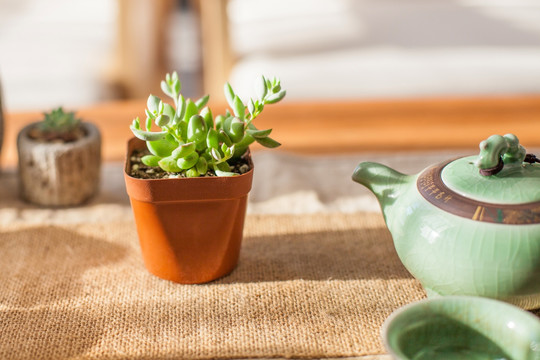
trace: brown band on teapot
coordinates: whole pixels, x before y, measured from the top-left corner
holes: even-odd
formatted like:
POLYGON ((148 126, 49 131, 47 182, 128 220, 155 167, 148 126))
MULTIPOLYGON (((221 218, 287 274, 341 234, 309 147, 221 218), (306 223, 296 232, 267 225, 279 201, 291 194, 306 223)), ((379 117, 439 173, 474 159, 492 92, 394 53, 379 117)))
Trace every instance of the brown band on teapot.
POLYGON ((517 225, 536 224, 540 224, 540 202, 535 202, 519 204, 496 204, 479 201, 465 197, 448 188, 444 183, 441 176, 442 171, 446 165, 454 160, 450 160, 428 168, 417 178, 417 187, 419 191, 426 200, 435 206, 449 213, 477 221, 495 223, 517 225))

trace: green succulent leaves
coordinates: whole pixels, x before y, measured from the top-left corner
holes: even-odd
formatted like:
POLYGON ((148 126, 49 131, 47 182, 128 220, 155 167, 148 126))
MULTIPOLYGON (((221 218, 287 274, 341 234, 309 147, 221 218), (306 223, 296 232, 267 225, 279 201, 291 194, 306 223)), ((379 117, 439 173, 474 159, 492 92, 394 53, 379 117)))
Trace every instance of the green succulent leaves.
POLYGON ((44 113, 44 117, 38 126, 42 132, 59 134, 63 134, 71 132, 75 130, 79 127, 81 123, 81 119, 75 117, 75 112, 64 112, 63 107, 59 107, 55 109, 48 113, 44 113))
POLYGON ((181 86, 177 73, 166 74, 165 80, 161 81, 161 90, 174 101, 174 106, 164 102, 158 96, 150 95, 147 101, 145 128, 141 126, 140 118, 133 119, 130 129, 136 137, 145 141, 151 154, 144 156, 141 160, 146 166, 159 167, 170 173, 180 173, 187 177, 205 176, 209 170, 218 176, 233 176, 238 174, 231 171, 229 161, 243 155, 251 144, 255 141, 266 147, 271 148, 279 146, 278 142, 269 137, 271 129, 259 130, 251 123, 261 113, 265 105, 278 102, 284 98, 286 91, 281 89, 279 78, 268 79, 262 76, 258 79, 256 86, 257 99, 250 99, 245 105, 228 82, 224 87, 225 96, 232 110, 232 114, 228 111, 223 115, 213 116, 212 111, 207 106, 209 99, 208 94, 197 100, 185 99, 180 92, 181 86), (153 131, 151 126, 156 126, 161 131, 153 131))

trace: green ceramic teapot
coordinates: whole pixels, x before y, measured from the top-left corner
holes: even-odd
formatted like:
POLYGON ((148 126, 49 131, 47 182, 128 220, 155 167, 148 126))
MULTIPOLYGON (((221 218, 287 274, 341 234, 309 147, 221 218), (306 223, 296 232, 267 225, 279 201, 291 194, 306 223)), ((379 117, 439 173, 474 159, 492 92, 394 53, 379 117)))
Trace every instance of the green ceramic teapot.
POLYGON ((449 295, 474 295, 500 299, 527 309, 540 308, 540 166, 535 156, 527 154, 515 135, 508 134, 504 136, 494 135, 481 142, 479 155, 450 160, 427 168, 418 175, 405 175, 380 164, 369 162, 360 163, 353 173, 353 180, 366 186, 375 194, 381 206, 386 223, 392 235, 398 256, 411 274, 421 282, 429 297, 449 295))

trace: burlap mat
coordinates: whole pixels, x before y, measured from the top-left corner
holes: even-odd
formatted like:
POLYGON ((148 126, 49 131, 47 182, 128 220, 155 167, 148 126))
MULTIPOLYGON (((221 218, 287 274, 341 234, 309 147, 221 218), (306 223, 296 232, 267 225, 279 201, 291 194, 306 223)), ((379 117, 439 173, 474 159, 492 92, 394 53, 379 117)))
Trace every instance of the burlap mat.
POLYGON ((52 359, 75 358, 119 359, 291 357, 343 357, 385 353, 380 338, 380 326, 391 312, 401 306, 424 297, 425 293, 399 262, 381 216, 377 214, 333 215, 303 216, 248 216, 240 264, 230 276, 206 285, 178 285, 154 277, 144 269, 133 223, 30 226, 3 226, 0 235, 0 359, 52 359))

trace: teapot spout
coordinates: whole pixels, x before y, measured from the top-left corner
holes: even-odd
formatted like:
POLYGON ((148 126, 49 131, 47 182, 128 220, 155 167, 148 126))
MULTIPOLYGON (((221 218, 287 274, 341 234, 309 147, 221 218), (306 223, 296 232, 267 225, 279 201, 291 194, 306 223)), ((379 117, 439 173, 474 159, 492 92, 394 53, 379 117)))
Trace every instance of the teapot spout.
POLYGON ((385 206, 393 204, 395 200, 404 190, 411 180, 413 176, 403 174, 384 165, 371 162, 363 162, 357 166, 352 176, 353 180, 367 187, 377 198, 384 212, 385 206))

